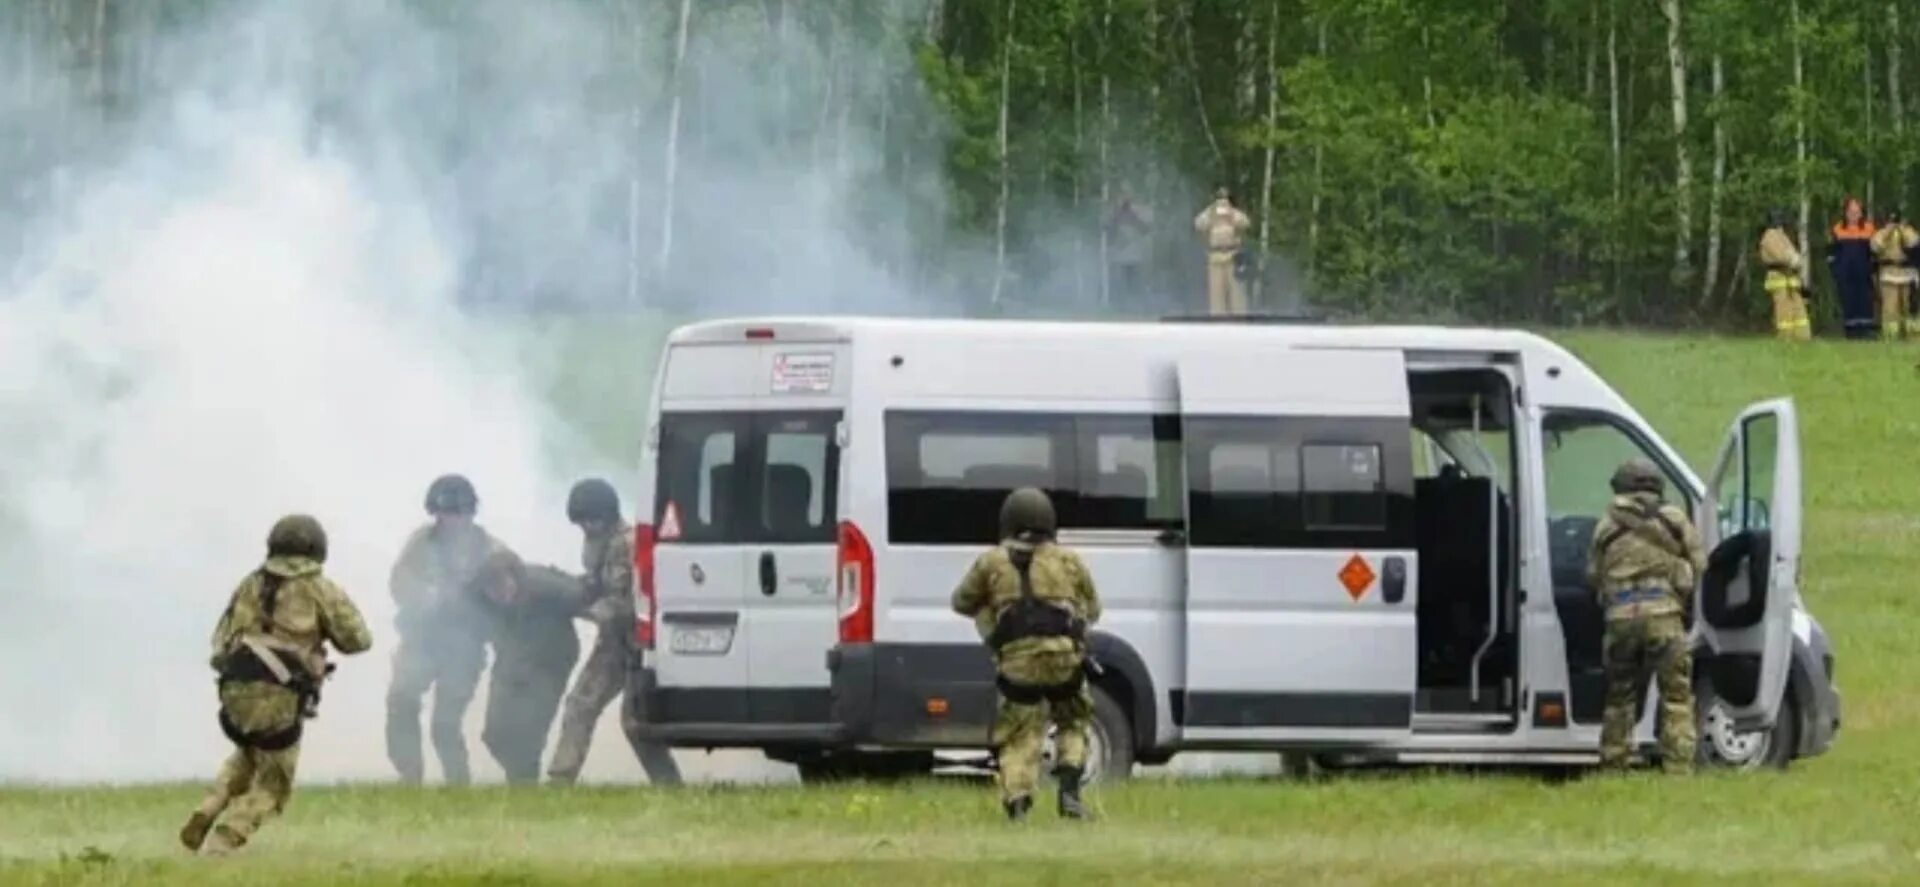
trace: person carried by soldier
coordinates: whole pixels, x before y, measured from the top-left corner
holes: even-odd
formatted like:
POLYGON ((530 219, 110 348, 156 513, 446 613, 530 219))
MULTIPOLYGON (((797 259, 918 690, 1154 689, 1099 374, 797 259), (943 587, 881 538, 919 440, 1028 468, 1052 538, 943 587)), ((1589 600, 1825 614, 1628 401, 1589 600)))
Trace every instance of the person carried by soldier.
POLYGON ((573 619, 586 605, 586 592, 579 579, 555 567, 527 565, 510 549, 500 544, 487 559, 481 583, 494 615, 494 658, 489 677, 482 741, 511 784, 538 783, 546 742, 581 650, 573 619))
POLYGON ((1209 310, 1212 315, 1242 315, 1247 312, 1246 295, 1241 276, 1244 271, 1242 252, 1245 233, 1251 226, 1251 219, 1231 202, 1228 188, 1223 186, 1216 189, 1214 201, 1199 213, 1194 220, 1194 229, 1203 236, 1207 252, 1207 289, 1209 310))
MULTIPOLYGON (((637 655, 632 645, 635 626, 633 529, 621 515, 617 491, 604 479, 590 478, 577 482, 568 495, 567 519, 581 530, 583 538, 582 560, 586 607, 581 616, 597 626, 597 637, 585 663, 563 703, 561 730, 548 771, 550 783, 567 786, 576 782, 588 754, 594 727, 607 706, 626 692, 630 661, 637 655)), ((650 782, 660 786, 680 783, 678 766, 664 744, 636 739, 633 706, 626 706, 622 721, 630 743, 650 782)))
POLYGON ((480 585, 484 563, 500 544, 474 521, 479 499, 469 479, 451 473, 432 481, 423 504, 432 521, 409 536, 390 573, 390 590, 397 607, 396 625, 401 635, 387 697, 386 745, 389 758, 403 783, 418 784, 425 778, 420 725, 423 696, 431 689, 433 696, 429 733, 446 782, 451 785, 468 785, 471 775, 463 722, 485 668, 491 627, 480 585))
POLYGON ((1763 286, 1771 301, 1776 336, 1783 341, 1805 341, 1811 339, 1811 327, 1807 302, 1803 285, 1804 260, 1794 241, 1788 212, 1776 208, 1770 214, 1758 246, 1759 262, 1765 271, 1763 286))
POLYGON ((1607 685, 1601 742, 1601 763, 1605 767, 1622 768, 1628 763, 1630 738, 1639 713, 1640 693, 1652 678, 1659 689, 1661 766, 1670 774, 1690 773, 1695 759, 1695 722, 1689 630, 1697 583, 1706 567, 1706 555, 1700 535, 1683 510, 1664 502, 1665 479, 1656 465, 1645 458, 1634 458, 1620 465, 1609 482, 1614 497, 1595 529, 1589 556, 1588 577, 1605 615, 1603 654, 1607 685))
POLYGON ((217 676, 220 727, 233 746, 213 786, 182 827, 179 837, 185 848, 217 856, 243 847, 266 820, 283 812, 292 794, 304 720, 317 716, 321 684, 334 669, 325 656, 327 644, 346 656, 365 652, 373 640, 361 613, 343 590, 323 574, 328 542, 323 526, 309 515, 289 515, 276 522, 268 533, 265 563, 240 581, 213 631, 211 665, 217 676))
POLYGON ((1086 682, 1089 659, 1085 631, 1101 617, 1101 605, 1089 570, 1076 553, 1055 543, 1056 515, 1049 497, 1039 489, 1025 488, 1014 491, 1003 503, 999 517, 1001 544, 978 557, 951 596, 953 612, 973 620, 993 659, 1000 698, 990 738, 997 757, 1002 806, 1011 820, 1023 820, 1031 809, 1049 721, 1055 730, 1059 814, 1076 820, 1088 817, 1081 793, 1093 704, 1086 682))

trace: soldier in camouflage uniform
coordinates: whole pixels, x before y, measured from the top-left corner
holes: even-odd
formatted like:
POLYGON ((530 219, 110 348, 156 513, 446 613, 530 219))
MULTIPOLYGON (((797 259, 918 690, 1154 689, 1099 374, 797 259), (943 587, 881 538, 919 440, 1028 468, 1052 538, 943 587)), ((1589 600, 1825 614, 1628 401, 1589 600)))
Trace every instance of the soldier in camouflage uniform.
POLYGON ((1085 630, 1100 617, 1101 606, 1088 569, 1075 553, 1054 543, 1056 517, 1051 502, 1041 490, 1028 488, 1015 491, 1003 504, 1000 517, 1002 544, 979 557, 952 595, 952 610, 974 620, 983 640, 991 647, 1001 696, 990 740, 996 750, 1003 805, 1010 819, 1022 820, 1031 808, 1048 721, 1055 725, 1059 813, 1069 819, 1087 816, 1079 793, 1094 706, 1084 678, 1087 661, 1085 630))
MULTIPOLYGON (((566 785, 574 784, 585 762, 595 725, 606 707, 626 691, 635 625, 632 527, 622 519, 617 493, 606 481, 596 478, 579 481, 569 493, 568 519, 582 530, 585 596, 588 603, 583 616, 597 626, 597 638, 587 660, 563 705, 561 732, 548 772, 551 783, 566 785)), ((655 784, 678 784, 681 778, 676 764, 664 744, 634 740, 628 729, 629 740, 650 781, 655 784)))
POLYGON ((431 688, 433 695, 429 732, 447 784, 466 785, 471 777, 463 721, 486 665, 486 649, 491 627, 479 581, 487 558, 500 545, 474 521, 478 499, 470 482, 459 474, 436 478, 428 490, 425 507, 434 521, 416 531, 407 541, 390 575, 390 589, 397 606, 396 623, 401 635, 387 698, 386 744, 389 758, 404 783, 417 784, 425 778, 420 733, 422 699, 431 688))
POLYGON ((573 619, 585 604, 583 587, 579 579, 552 567, 526 565, 509 549, 501 545, 488 560, 483 584, 494 611, 494 658, 488 688, 488 699, 482 740, 513 785, 538 782, 545 743, 581 650, 573 619))
POLYGON ((1661 765, 1670 773, 1689 773, 1695 756, 1695 718, 1692 685, 1692 660, 1687 627, 1696 583, 1706 566, 1702 540, 1683 510, 1663 502, 1664 481, 1656 465, 1638 457, 1621 465, 1610 482, 1615 496, 1595 531, 1589 558, 1589 579, 1606 614, 1604 649, 1607 690, 1601 745, 1602 765, 1622 768, 1627 762, 1632 731, 1637 719, 1639 694, 1651 677, 1657 679, 1660 698, 1661 765))
POLYGON ((220 725, 234 745, 212 789, 181 829, 180 840, 190 850, 220 854, 241 848, 265 820, 283 811, 292 792, 303 720, 316 712, 320 684, 331 670, 324 647, 329 643, 343 654, 357 654, 370 648, 372 638, 363 618, 345 592, 321 573, 327 546, 324 530, 312 516, 290 515, 275 523, 268 536, 265 564, 241 581, 213 632, 211 665, 219 675, 220 725))

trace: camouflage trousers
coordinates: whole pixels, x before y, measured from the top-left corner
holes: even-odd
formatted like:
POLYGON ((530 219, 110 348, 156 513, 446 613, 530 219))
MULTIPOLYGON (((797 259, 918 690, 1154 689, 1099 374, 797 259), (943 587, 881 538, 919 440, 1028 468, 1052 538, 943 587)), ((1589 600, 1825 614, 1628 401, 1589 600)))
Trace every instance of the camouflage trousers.
POLYGON ((1692 684, 1692 658, 1682 617, 1676 614, 1607 621, 1604 646, 1607 691, 1601 743, 1602 765, 1623 768, 1628 760, 1632 736, 1639 712, 1640 691, 1652 680, 1657 684, 1660 703, 1660 739, 1662 767, 1670 773, 1690 772, 1695 757, 1695 717, 1692 684))
POLYGON ((204 823, 198 828, 202 831, 226 815, 221 827, 232 844, 244 843, 268 818, 282 813, 291 795, 299 753, 298 743, 279 751, 265 751, 237 746, 221 767, 213 787, 196 809, 194 818, 204 823))
MULTIPOLYGON (((1079 768, 1085 766, 1088 749, 1088 734, 1093 714, 1093 703, 1088 689, 1083 682, 1075 693, 1062 699, 1041 699, 1036 702, 1013 701, 1002 692, 991 734, 991 742, 996 750, 999 784, 1004 801, 1032 795, 1038 782, 1040 762, 1050 723, 1055 729, 1056 766, 1079 768)), ((1036 687, 1058 685, 1073 679, 1082 667, 1079 655, 1051 653, 1025 657, 1019 662, 1002 662, 1000 670, 1002 678, 1022 685, 1036 687)))
POLYGON ((531 783, 539 781, 542 754, 562 699, 578 650, 558 650, 545 657, 501 642, 489 682, 487 707, 481 739, 505 774, 509 783, 531 783))
POLYGON ((429 731, 446 783, 465 786, 470 780, 470 763, 463 728, 464 716, 474 697, 487 661, 485 638, 465 632, 428 632, 404 635, 394 657, 392 678, 387 695, 386 747, 389 759, 404 783, 420 783, 425 776, 420 731, 423 698, 431 688, 433 695, 429 731))
MULTIPOLYGON (((547 775, 556 783, 570 784, 576 781, 587 757, 594 729, 607 706, 625 694, 628 676, 629 647, 619 631, 603 625, 584 666, 562 705, 561 728, 547 775)), ((630 737, 630 743, 651 783, 669 785, 681 782, 677 765, 664 743, 633 741, 630 737)))

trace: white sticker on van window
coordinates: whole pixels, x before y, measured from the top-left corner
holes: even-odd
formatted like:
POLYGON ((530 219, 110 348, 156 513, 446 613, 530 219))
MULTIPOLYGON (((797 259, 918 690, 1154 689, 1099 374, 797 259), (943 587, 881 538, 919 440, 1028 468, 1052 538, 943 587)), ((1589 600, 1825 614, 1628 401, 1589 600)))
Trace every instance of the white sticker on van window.
POLYGON ((681 535, 681 524, 676 503, 669 501, 665 507, 657 537, 663 541, 677 540, 681 535))
POLYGON ((832 391, 835 357, 832 353, 782 353, 775 355, 772 374, 772 392, 776 394, 805 393, 826 393, 832 391))

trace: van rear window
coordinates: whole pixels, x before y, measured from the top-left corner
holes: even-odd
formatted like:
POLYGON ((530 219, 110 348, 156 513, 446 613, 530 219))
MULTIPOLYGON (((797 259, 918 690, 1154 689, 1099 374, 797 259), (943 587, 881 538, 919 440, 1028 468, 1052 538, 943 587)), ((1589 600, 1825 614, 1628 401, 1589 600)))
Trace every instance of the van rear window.
POLYGON ((654 522, 663 542, 697 544, 750 543, 766 544, 831 543, 835 541, 840 453, 837 441, 838 411, 800 412, 667 412, 661 417, 654 522))

